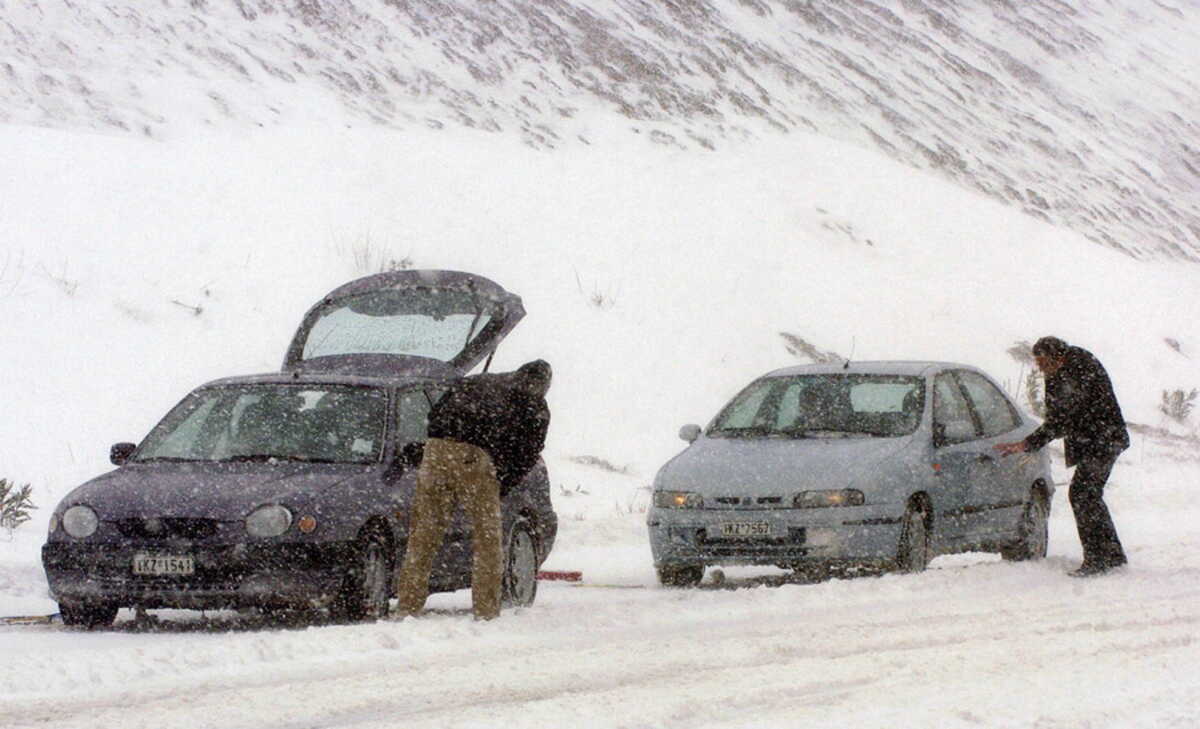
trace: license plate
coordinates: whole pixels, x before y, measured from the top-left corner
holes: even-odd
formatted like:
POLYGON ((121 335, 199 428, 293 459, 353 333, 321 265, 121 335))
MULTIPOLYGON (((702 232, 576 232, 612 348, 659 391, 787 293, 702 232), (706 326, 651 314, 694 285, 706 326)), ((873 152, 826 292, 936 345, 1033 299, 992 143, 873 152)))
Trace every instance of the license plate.
POLYGON ((141 554, 136 554, 133 560, 133 573, 137 575, 162 576, 173 576, 192 575, 194 571, 194 558, 190 556, 141 554))
POLYGON ((724 537, 765 537, 771 535, 771 524, 768 522, 759 521, 757 522, 726 522, 721 524, 721 535, 724 537))

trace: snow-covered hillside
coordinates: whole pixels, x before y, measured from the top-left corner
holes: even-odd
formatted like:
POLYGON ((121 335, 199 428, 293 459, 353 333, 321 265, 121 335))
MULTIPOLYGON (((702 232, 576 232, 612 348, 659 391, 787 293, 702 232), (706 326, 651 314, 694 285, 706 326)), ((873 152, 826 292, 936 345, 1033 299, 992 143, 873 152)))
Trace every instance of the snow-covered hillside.
POLYGON ((624 131, 676 149, 708 150, 737 139, 807 131, 847 140, 944 177, 1136 256, 1200 259, 1200 85, 1193 71, 1200 63, 1200 0, 1117 3, 1110 0, 951 3, 932 0, 830 3, 789 0, 723 0, 647 2, 640 0, 303 0, 164 0, 155 3, 4 0, 0 5, 0 122, 176 139, 200 129, 232 130, 275 129, 313 122, 395 128, 474 128, 519 138, 541 149, 598 144, 597 119, 618 118, 624 131))
MULTIPOLYGON (((138 438, 189 388, 218 375, 278 368, 290 333, 308 304, 343 280, 394 263, 478 270, 523 295, 529 314, 496 357, 501 370, 540 355, 556 366, 548 460, 562 529, 548 568, 583 571, 585 587, 545 583, 536 605, 486 627, 470 623, 465 593, 437 596, 423 621, 280 631, 235 616, 162 613, 143 625, 126 610, 112 631, 84 635, 55 626, 0 626, 0 726, 66 727, 462 726, 711 727, 745 726, 1186 727, 1195 715, 1197 517, 1192 486, 1198 475, 1194 422, 1173 426, 1156 410, 1163 389, 1192 388, 1198 379, 1200 273, 1192 265, 1140 262, 864 150, 803 134, 698 155, 649 144, 549 153, 483 133, 292 130, 166 143, 7 127, 0 134, 20 174, 1 177, 0 339, 10 344, 0 362, 0 459, 4 477, 34 484, 34 521, 0 537, 0 616, 51 613, 38 555, 51 506, 75 484, 106 469, 109 443, 138 438), (1049 560, 1016 566, 978 555, 936 560, 929 574, 738 590, 669 591, 657 588, 644 529, 647 488, 657 466, 684 445, 674 435, 683 422, 705 420, 746 381, 767 369, 797 361, 794 338, 856 358, 905 357, 962 360, 983 366, 1015 389, 1026 372, 1006 349, 1045 333, 1055 333, 1100 353, 1132 420, 1173 430, 1173 438, 1139 429, 1108 490, 1132 563, 1126 574, 1081 585, 1063 575, 1080 557, 1064 488, 1054 501, 1049 560)), ((759 585, 771 572, 730 570, 733 585, 759 585)))

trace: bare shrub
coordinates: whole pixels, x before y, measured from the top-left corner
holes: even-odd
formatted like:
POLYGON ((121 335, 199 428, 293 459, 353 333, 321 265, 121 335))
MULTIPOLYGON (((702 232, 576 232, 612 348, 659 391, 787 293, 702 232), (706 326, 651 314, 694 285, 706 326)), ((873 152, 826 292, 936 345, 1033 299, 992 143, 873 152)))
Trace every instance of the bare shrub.
POLYGON ((821 350, 798 335, 788 332, 778 332, 784 341, 785 347, 789 353, 800 358, 806 358, 815 364, 835 364, 843 362, 847 359, 835 352, 821 350))
POLYGON ((54 274, 43 266, 41 268, 42 273, 46 278, 52 282, 64 293, 70 297, 74 297, 77 292, 79 285, 79 281, 68 277, 66 264, 64 262, 61 274, 54 274))
POLYGON ((20 487, 6 479, 0 479, 0 527, 13 530, 31 518, 29 512, 37 507, 30 501, 31 487, 28 483, 20 487))
POLYGON ((204 311, 203 307, 199 305, 189 304, 176 299, 172 299, 171 303, 190 312, 194 316, 200 316, 204 311))
MULTIPOLYGON (((389 250, 376 244, 368 234, 349 246, 349 254, 353 262, 353 270, 360 275, 366 275, 414 269, 414 262, 411 255, 397 256, 389 250)), ((339 246, 339 252, 344 253, 345 249, 339 246)))
POLYGON ((1163 389, 1161 402, 1159 408, 1163 414, 1181 424, 1188 420, 1198 394, 1198 390, 1194 388, 1185 393, 1181 388, 1170 391, 1163 389))
POLYGON ((19 253, 18 259, 13 263, 13 254, 10 252, 5 254, 4 260, 0 264, 0 298, 12 295, 16 290, 24 273, 23 252, 19 253))
POLYGON ((1030 370, 1025 378, 1025 394, 1030 410, 1039 417, 1045 417, 1046 411, 1043 388, 1044 382, 1036 370, 1030 370))
POLYGON ((609 292, 601 290, 597 284, 593 283, 591 287, 590 291, 586 291, 583 285, 577 269, 575 275, 578 290, 587 300, 590 305, 601 310, 607 310, 612 308, 615 304, 615 297, 609 292))
POLYGON ((1005 351, 1022 366, 1017 380, 1022 383, 1017 397, 1024 398, 1031 412, 1039 417, 1045 417, 1043 382, 1035 366, 1035 360, 1032 350, 1032 344, 1026 340, 1019 340, 1005 351))
POLYGON ((1033 366, 1035 359, 1032 350, 1032 344, 1026 340, 1019 340, 1006 350, 1009 355, 1020 364, 1033 366))
POLYGON ((604 471, 616 474, 626 475, 630 475, 631 471, 630 466, 618 466, 605 459, 599 457, 588 455, 572 456, 569 461, 579 464, 597 468, 604 471))

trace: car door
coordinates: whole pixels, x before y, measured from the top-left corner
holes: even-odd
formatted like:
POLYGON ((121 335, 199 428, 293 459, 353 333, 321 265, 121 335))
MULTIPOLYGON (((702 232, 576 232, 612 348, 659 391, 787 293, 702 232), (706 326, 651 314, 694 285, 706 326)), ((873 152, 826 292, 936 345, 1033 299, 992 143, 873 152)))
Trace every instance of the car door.
POLYGON ((984 536, 1010 533, 1020 518, 1029 487, 1022 475, 1021 459, 991 457, 995 443, 1020 439, 1021 419, 1015 408, 1002 391, 982 374, 967 370, 959 370, 954 373, 981 425, 981 443, 988 458, 982 459, 975 479, 971 482, 968 495, 969 506, 976 511, 976 530, 984 536))
POLYGON ((971 485, 977 479, 985 463, 981 445, 979 424, 953 372, 945 371, 938 374, 933 380, 933 422, 934 446, 932 466, 939 486, 933 496, 938 538, 952 545, 960 544, 972 536, 976 530, 975 517, 970 502, 971 485))
MULTIPOLYGON (((441 549, 434 563, 431 575, 431 585, 436 589, 457 589, 469 585, 472 565, 471 525, 463 507, 460 503, 455 509, 444 537, 441 549)), ((430 407, 439 400, 446 390, 442 386, 426 389, 427 401, 430 407)), ((427 430, 428 409, 424 421, 427 430)))
MULTIPOLYGON (((390 472, 393 499, 399 506, 400 511, 398 531, 406 536, 410 528, 410 507, 416 487, 418 460, 412 454, 419 453, 427 438, 428 416, 433 400, 430 393, 421 387, 399 391, 396 398, 396 409, 393 424, 395 450, 402 466, 390 472)), ((462 567, 458 549, 450 546, 456 540, 448 538, 443 543, 442 550, 434 561, 430 579, 431 584, 443 586, 461 577, 462 567)))

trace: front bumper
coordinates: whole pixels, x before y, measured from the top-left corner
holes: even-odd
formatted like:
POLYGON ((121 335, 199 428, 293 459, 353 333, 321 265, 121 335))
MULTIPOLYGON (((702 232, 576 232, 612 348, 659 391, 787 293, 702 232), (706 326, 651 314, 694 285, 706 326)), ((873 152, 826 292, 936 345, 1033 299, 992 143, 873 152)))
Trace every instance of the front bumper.
POLYGON ((338 594, 348 564, 352 564, 355 545, 349 542, 314 544, 241 544, 179 548, 62 542, 50 542, 43 546, 42 558, 52 596, 60 602, 86 602, 153 608, 215 609, 253 607, 326 607, 338 594), (194 563, 194 573, 186 576, 146 576, 133 574, 134 555, 140 553, 191 556, 194 563))
POLYGON ((889 505, 869 505, 858 507, 840 507, 809 509, 650 509, 647 523, 655 566, 738 565, 776 565, 788 567, 841 564, 887 564, 895 558, 901 528, 903 508, 889 505), (745 530, 769 532, 764 536, 725 536, 722 531, 725 524, 743 524, 745 530))

